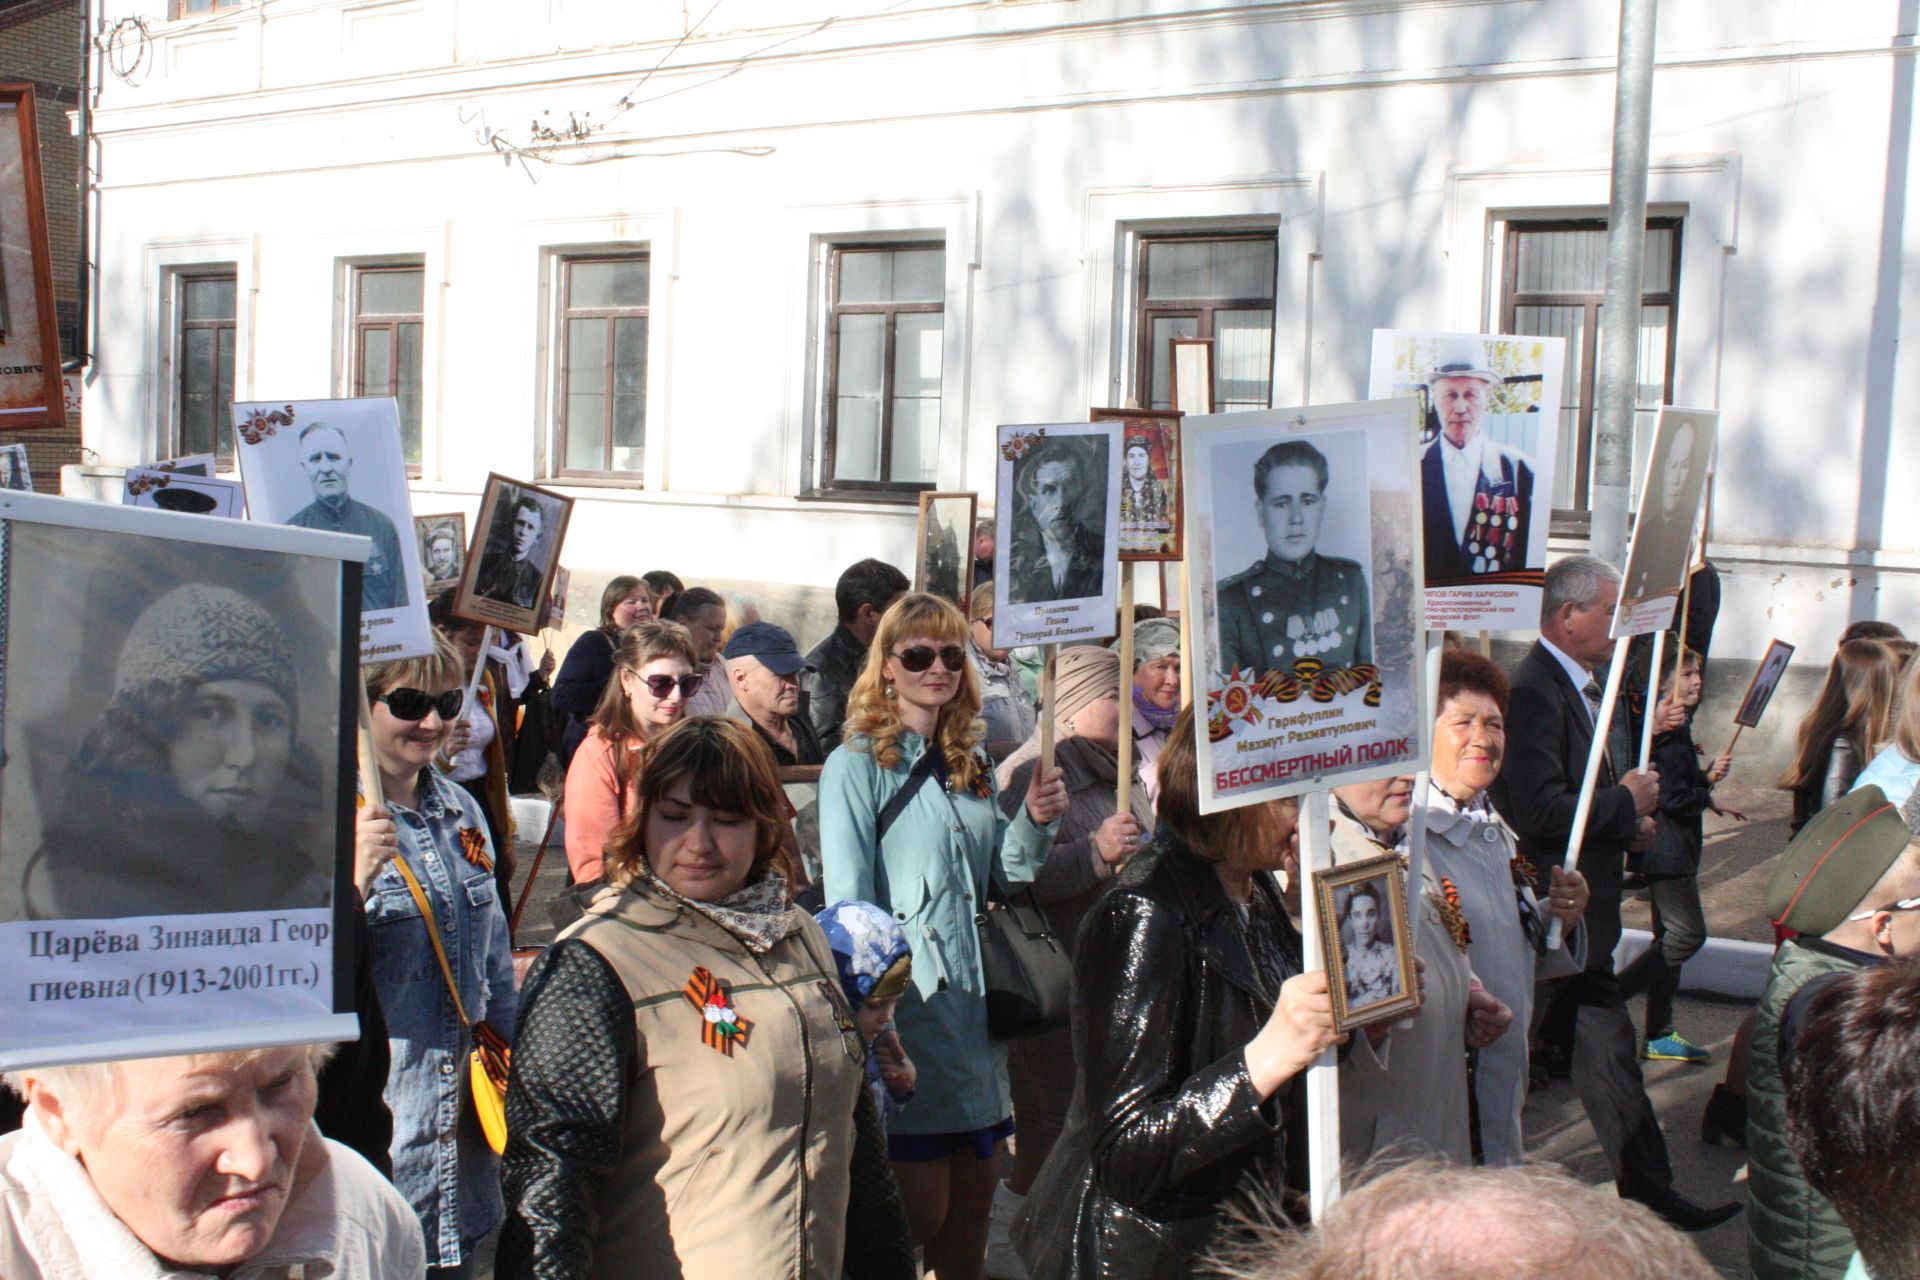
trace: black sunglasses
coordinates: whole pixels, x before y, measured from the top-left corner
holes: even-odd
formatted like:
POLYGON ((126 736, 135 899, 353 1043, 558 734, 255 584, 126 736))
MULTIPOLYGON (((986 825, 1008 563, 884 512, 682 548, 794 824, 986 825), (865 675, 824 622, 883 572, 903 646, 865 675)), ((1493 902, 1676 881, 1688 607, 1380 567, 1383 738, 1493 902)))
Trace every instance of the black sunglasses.
POLYGON ((947 672, 958 672, 965 662, 965 653, 962 647, 957 645, 942 646, 937 650, 932 647, 923 645, 910 647, 893 655, 907 672, 918 674, 929 670, 937 655, 947 672))
POLYGON ((642 681, 655 699, 664 700, 674 688, 677 682, 683 699, 690 699, 702 684, 703 676, 695 673, 676 678, 664 674, 642 675, 632 673, 642 681))
POLYGON ((456 688, 435 696, 417 688, 393 688, 375 700, 384 703, 395 718, 403 721, 416 722, 424 719, 430 710, 437 710, 443 720, 451 720, 460 712, 464 699, 464 689, 456 688))

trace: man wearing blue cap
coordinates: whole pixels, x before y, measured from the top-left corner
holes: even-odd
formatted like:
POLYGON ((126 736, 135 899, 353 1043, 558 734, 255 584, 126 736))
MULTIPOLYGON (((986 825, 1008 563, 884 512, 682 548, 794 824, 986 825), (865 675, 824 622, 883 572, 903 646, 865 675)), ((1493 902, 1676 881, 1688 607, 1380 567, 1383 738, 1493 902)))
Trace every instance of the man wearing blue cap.
POLYGON ((723 651, 728 676, 741 711, 771 749, 777 766, 823 765, 826 754, 806 717, 799 715, 799 676, 806 666, 789 631, 765 621, 746 624, 735 631, 723 651))

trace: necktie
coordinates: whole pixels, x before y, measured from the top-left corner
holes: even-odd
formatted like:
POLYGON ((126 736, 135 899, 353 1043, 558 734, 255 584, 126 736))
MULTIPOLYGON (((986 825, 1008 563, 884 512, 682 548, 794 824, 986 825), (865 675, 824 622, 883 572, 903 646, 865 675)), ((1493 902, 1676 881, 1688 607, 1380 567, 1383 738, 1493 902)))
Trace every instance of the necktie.
POLYGON ((1582 690, 1583 695, 1589 708, 1591 722, 1597 726, 1603 699, 1603 691, 1597 680, 1591 676, 1582 690))

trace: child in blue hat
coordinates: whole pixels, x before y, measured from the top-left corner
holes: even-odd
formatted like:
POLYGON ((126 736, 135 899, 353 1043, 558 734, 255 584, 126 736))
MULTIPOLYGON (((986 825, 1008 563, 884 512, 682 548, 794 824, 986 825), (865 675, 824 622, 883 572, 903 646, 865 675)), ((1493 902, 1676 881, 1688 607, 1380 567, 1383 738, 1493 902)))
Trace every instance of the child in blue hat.
POLYGON ((869 1051, 867 1060, 868 1082, 884 1121, 914 1097, 915 1069, 892 1025, 894 1010, 911 981, 911 950, 905 936, 889 914, 875 905, 859 901, 841 901, 816 913, 832 950, 841 985, 869 1051))

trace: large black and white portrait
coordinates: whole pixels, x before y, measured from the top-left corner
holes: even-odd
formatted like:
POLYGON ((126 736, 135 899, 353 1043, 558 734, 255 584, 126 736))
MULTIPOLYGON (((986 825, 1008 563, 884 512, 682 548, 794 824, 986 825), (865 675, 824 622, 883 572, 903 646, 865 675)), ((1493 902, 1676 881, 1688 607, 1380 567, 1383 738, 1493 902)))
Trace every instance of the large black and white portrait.
POLYGON ((1510 629, 1535 627, 1546 562, 1548 523, 1555 488, 1566 343, 1559 338, 1375 330, 1370 386, 1373 397, 1413 395, 1421 402, 1420 435, 1423 553, 1428 621, 1434 627, 1510 629))
POLYGON ((184 513, 239 519, 245 516, 244 496, 239 482, 221 478, 173 471, 157 467, 128 467, 123 480, 123 504, 184 513))
POLYGON ((567 497, 495 474, 489 478, 476 525, 476 533, 453 608, 459 615, 525 634, 534 633, 555 574, 572 504, 567 497))
POLYGON ((422 562, 428 597, 455 587, 462 576, 468 541, 464 512, 414 517, 414 526, 422 562))
POLYGON ((250 517, 256 521, 365 537, 371 545, 362 580, 363 660, 416 656, 431 649, 417 544, 413 536, 411 501, 395 403, 390 397, 233 404, 238 460, 250 517))
POLYGON ((1095 422, 1033 426, 1001 426, 998 435, 995 559, 995 643, 1011 646, 1098 638, 1113 634, 1118 581, 1120 462, 1120 423, 1095 422))
POLYGON ((1418 491, 1410 399, 1349 405, 1187 417, 1182 426, 1188 571, 1186 616, 1196 620, 1194 681, 1209 729, 1199 737, 1204 811, 1356 780, 1406 771, 1425 750, 1426 732, 1415 695, 1422 665, 1415 658, 1423 627, 1419 581, 1418 491))
POLYGON ((1390 855, 1312 873, 1320 906, 1319 922, 1334 1003, 1336 1029, 1342 1030, 1399 1015, 1419 1003, 1406 903, 1397 856, 1390 855))
POLYGON ((1756 727, 1787 670, 1795 645, 1776 639, 1771 641, 1733 718, 1736 724, 1746 727, 1756 727))
POLYGON ((1613 632, 1616 636, 1665 629, 1671 621, 1673 600, 1681 594, 1693 556, 1693 539, 1698 524, 1716 434, 1717 412, 1661 407, 1640 489, 1613 632))
MULTIPOLYGON (((168 1007, 191 1024, 192 1003, 170 1004, 169 997, 219 995, 218 966, 228 964, 227 989, 258 996, 265 969, 235 979, 232 965, 298 963, 276 978, 288 1000, 330 1002, 331 948, 315 949, 331 927, 352 856, 351 768, 343 769, 341 742, 353 737, 344 715, 359 663, 349 640, 358 602, 344 598, 351 573, 338 558, 312 552, 319 539, 237 521, 180 521, 148 510, 57 503, 52 520, 88 520, 88 526, 7 518, 3 525, 5 638, 0 639, 0 740, 0 957, 15 976, 104 978, 131 964, 126 1017, 165 1020, 168 1007), (42 928, 39 951, 57 954, 64 927, 99 921, 105 933, 139 938, 140 950, 41 971, 28 941, 25 972, 14 965, 21 929, 42 928), (208 919, 227 928, 229 945, 193 949, 201 924, 169 940, 167 918, 208 919), (296 922, 307 946, 288 949, 296 922), (305 543, 307 554, 272 548, 305 543)), ((105 999, 88 1005, 109 1026, 119 1006, 105 999)))

